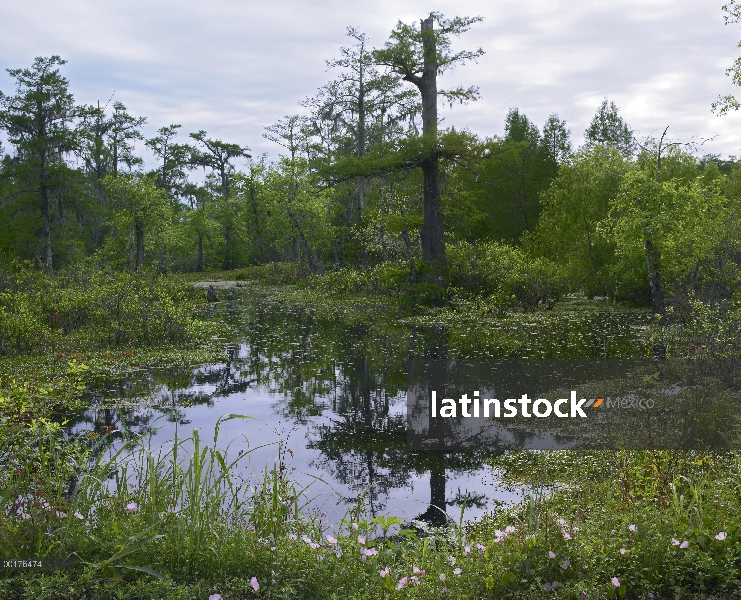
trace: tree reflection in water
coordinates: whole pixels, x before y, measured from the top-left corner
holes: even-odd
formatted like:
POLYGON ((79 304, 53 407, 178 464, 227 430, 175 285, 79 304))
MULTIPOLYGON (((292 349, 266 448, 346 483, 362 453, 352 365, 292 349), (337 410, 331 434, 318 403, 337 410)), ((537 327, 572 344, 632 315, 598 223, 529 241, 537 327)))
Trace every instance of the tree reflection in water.
MULTIPOLYGON (((114 405, 87 411, 73 427, 92 429, 104 435, 121 428, 138 435, 151 430, 158 415, 171 423, 188 424, 192 408, 205 405, 218 409, 220 400, 229 399, 222 407, 223 412, 234 412, 234 401, 246 403, 255 392, 272 394, 272 415, 305 433, 305 447, 319 452, 311 465, 322 479, 343 484, 348 492, 340 500, 350 509, 361 499, 371 517, 389 511, 388 498, 414 486, 414 481, 429 475, 429 506, 419 517, 432 523, 445 522, 447 506, 485 507, 489 499, 481 488, 466 493, 459 490, 448 499, 447 481, 451 475, 470 473, 482 468, 491 454, 483 451, 449 454, 431 451, 414 453, 407 448, 405 405, 408 361, 413 358, 448 358, 451 334, 443 327, 418 328, 400 325, 390 314, 337 308, 318 311, 311 308, 293 308, 269 299, 259 299, 234 289, 217 310, 217 317, 226 320, 238 334, 228 349, 226 362, 196 369, 150 370, 120 381, 101 381, 95 393, 114 405)), ((438 385, 445 380, 445 372, 429 373, 430 385, 438 385)), ((461 354, 460 339, 455 351, 461 354)))

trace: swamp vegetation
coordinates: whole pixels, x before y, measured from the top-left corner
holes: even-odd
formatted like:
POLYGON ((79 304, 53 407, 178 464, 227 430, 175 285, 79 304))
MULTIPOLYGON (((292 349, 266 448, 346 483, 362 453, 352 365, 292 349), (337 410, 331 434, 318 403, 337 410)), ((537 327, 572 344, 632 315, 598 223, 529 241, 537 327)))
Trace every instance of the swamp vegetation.
MULTIPOLYGON (((492 469, 501 485, 526 490, 520 501, 488 503, 473 522, 467 518, 481 497, 471 489, 448 502, 456 516, 447 527, 422 537, 384 501, 395 489, 441 464, 406 450, 403 415, 392 409, 406 383, 405 360, 445 344, 448 354, 462 358, 509 357, 633 356, 652 352, 656 335, 663 335, 669 356, 685 352, 692 340, 704 347, 720 326, 732 331, 738 320, 732 315, 698 314, 682 325, 657 326, 651 311, 573 297, 534 312, 483 311, 477 304, 411 308, 406 297, 327 293, 318 285, 266 285, 253 278, 216 288, 221 301, 214 312, 204 305, 205 291, 149 275, 134 274, 125 288, 135 294, 136 282, 158 289, 165 304, 152 311, 166 316, 167 292, 177 295, 191 330, 216 339, 206 346, 188 346, 187 330, 173 329, 182 348, 175 358, 161 338, 118 346, 102 324, 87 324, 80 339, 56 326, 52 335, 60 350, 50 358, 43 348, 3 362, 3 553, 7 556, 75 556, 71 571, 6 573, 0 580, 4 597, 195 598, 304 597, 523 597, 729 597, 738 593, 740 462, 735 453, 530 451, 446 457, 450 481, 457 470, 492 469), (261 448, 222 443, 230 425, 250 421, 250 414, 224 413, 224 399, 256 385, 266 385, 280 398, 274 414, 290 423, 308 422, 325 412, 336 415, 309 443, 323 458, 324 478, 345 477, 352 493, 335 517, 325 517, 310 505, 318 489, 295 477, 289 441, 274 439, 273 458, 258 477, 246 475, 245 462, 261 448), (135 406, 150 394, 152 377, 173 392, 161 414, 178 425, 168 444, 154 439, 159 422, 138 419, 135 406), (222 414, 208 430, 187 420, 190 408, 205 402, 222 414), (96 407, 99 397, 124 375, 130 399, 96 407), (211 369, 130 370, 137 365, 183 366, 190 360, 213 363, 211 369), (213 382, 210 395, 190 382, 213 382), (340 391, 333 408, 331 390, 340 391)), ((88 286, 90 314, 95 314, 95 291, 88 286)), ((42 304, 31 305, 42 315, 50 314, 42 304)), ((35 286, 48 281, 41 273, 35 286)))
MULTIPOLYGON (((14 95, 0 94, 0 125, 11 148, 0 157, 0 558, 72 557, 70 570, 0 572, 0 597, 133 599, 348 598, 741 598, 741 458, 734 451, 483 451, 473 456, 413 452, 407 447, 403 407, 408 361, 413 358, 646 358, 688 364, 699 359, 737 360, 741 344, 741 161, 701 154, 694 145, 666 137, 639 139, 606 98, 575 151, 565 122, 554 113, 540 129, 516 108, 506 115, 504 135, 488 137, 438 126, 437 95, 452 103, 476 100, 477 88, 437 89, 437 78, 450 67, 480 57, 481 50, 452 52, 451 40, 481 20, 430 14, 419 26, 399 23, 382 49, 371 50, 365 35, 350 27, 353 45, 328 65, 342 73, 302 103, 307 115, 290 115, 264 129, 285 152, 274 162, 198 130, 180 144, 175 123, 144 139, 145 118, 131 115, 121 101, 102 107, 75 103, 59 56, 39 57, 30 68, 8 70, 17 83, 14 95), (473 472, 521 495, 504 498, 458 483, 473 472), (285 423, 282 433, 248 439, 257 417, 239 406, 263 410, 267 423, 285 423), (443 527, 411 527, 427 504, 449 514, 443 527), (424 488, 422 507, 402 515, 404 493, 424 488), (316 500, 320 485, 335 486, 332 512, 316 500), (158 162, 149 171, 136 151, 142 142, 158 162), (309 475, 292 466, 310 454, 309 475), (261 459, 256 476, 245 468, 261 459)), ((725 9, 732 19, 741 16, 733 1, 725 9)))

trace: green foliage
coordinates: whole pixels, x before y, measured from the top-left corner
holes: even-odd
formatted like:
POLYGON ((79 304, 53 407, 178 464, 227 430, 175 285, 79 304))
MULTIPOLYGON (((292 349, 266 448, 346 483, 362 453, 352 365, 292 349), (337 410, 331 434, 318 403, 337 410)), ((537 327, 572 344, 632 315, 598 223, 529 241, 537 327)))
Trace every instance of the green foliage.
POLYGON ((114 271, 89 265, 63 271, 54 276, 45 275, 24 265, 0 271, 0 355, 11 355, 45 352, 86 343, 98 348, 110 346, 153 345, 191 342, 208 333, 208 327, 194 316, 199 297, 195 290, 146 270, 134 273, 114 271))
POLYGON ((551 115, 544 128, 543 135, 529 119, 516 109, 510 109, 505 121, 505 134, 504 138, 488 140, 484 145, 482 157, 475 168, 477 175, 475 184, 468 175, 468 188, 475 199, 474 204, 477 211, 482 216, 469 239, 494 239, 518 243, 525 233, 533 230, 538 222, 541 207, 540 196, 547 190, 558 171, 560 163, 568 159, 570 144, 565 126, 556 115, 551 115))
POLYGON ((581 287, 588 296, 612 293, 608 286, 608 270, 614 259, 615 243, 601 227, 607 218, 610 206, 614 203, 629 165, 617 150, 606 146, 598 145, 588 149, 584 149, 575 154, 569 164, 562 165, 555 183, 541 195, 542 212, 535 231, 527 237, 525 246, 531 253, 544 256, 563 265, 573 287, 581 287))
POLYGON ((277 285, 298 283, 301 280, 299 271, 299 267, 296 263, 288 262, 274 262, 244 268, 231 275, 236 281, 256 281, 265 284, 272 284, 277 285))
POLYGON ((354 269, 344 269, 336 271, 328 271, 311 279, 308 285, 323 292, 341 295, 347 297, 358 294, 375 294, 397 296, 410 291, 410 272, 407 264, 388 262, 362 270, 354 269))
POLYGON ((116 209, 110 222, 113 232, 106 244, 101 250, 101 257, 112 265, 137 269, 145 263, 145 256, 152 254, 159 255, 161 264, 166 269, 166 248, 172 207, 166 191, 157 187, 152 177, 122 174, 117 176, 109 175, 102 182, 116 209))
POLYGON ((57 67, 64 65, 66 61, 55 55, 47 58, 37 56, 31 69, 8 69, 9 74, 16 80, 16 96, 8 96, 0 93, 0 127, 6 130, 9 140, 15 147, 19 160, 10 162, 6 165, 16 187, 15 193, 23 197, 21 207, 31 207, 41 217, 43 265, 49 271, 53 266, 51 227, 54 196, 61 193, 74 176, 62 157, 77 147, 77 136, 69 121, 78 116, 73 97, 69 92, 67 79, 61 76, 57 67))
POLYGON ((660 253, 663 279, 671 294, 678 295, 688 286, 698 286, 700 281, 707 277, 715 252, 721 248, 727 238, 723 233, 726 229, 729 216, 727 202, 714 187, 706 188, 697 180, 687 185, 679 178, 659 183, 650 171, 639 169, 627 174, 621 186, 621 191, 610 208, 609 233, 616 248, 615 260, 611 266, 611 280, 620 298, 641 293, 639 288, 647 286, 645 240, 649 238, 660 253))
POLYGON ((605 98, 596 113, 585 132, 585 139, 589 148, 598 145, 604 145, 618 150, 624 157, 629 158, 635 150, 636 144, 632 130, 618 113, 618 109, 614 102, 610 102, 605 98))
POLYGON ((496 242, 490 242, 475 246, 463 244, 448 247, 449 266, 453 284, 467 294, 491 298, 490 302, 504 310, 515 308, 531 310, 539 306, 551 308, 567 288, 566 280, 557 265, 543 258, 534 258, 527 255, 521 250, 512 246, 496 242))
MULTIPOLYGON (((425 37, 433 37, 436 53, 432 61, 438 73, 442 73, 457 64, 476 59, 484 54, 483 50, 452 52, 451 36, 459 36, 470 29, 471 25, 482 21, 483 17, 457 17, 446 20, 442 14, 432 12, 429 17, 439 26, 424 33, 416 24, 412 25, 399 21, 390 35, 390 40, 385 43, 384 48, 373 51, 373 57, 377 64, 388 66, 406 80, 416 84, 416 80, 422 77, 425 63, 425 58, 423 46, 425 37)), ((476 99, 478 95, 478 89, 474 87, 466 89, 459 87, 450 90, 437 92, 451 102, 464 102, 476 99)))

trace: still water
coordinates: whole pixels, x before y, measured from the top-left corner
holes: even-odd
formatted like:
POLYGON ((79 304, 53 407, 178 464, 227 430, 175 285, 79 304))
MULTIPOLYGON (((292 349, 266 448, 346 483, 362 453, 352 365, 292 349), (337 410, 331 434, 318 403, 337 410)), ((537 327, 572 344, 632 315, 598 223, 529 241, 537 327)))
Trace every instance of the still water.
POLYGON ((464 519, 478 518, 502 503, 517 502, 527 490, 502 487, 487 460, 497 453, 496 447, 449 455, 408 450, 405 428, 407 362, 413 358, 583 358, 640 356, 644 351, 640 340, 651 315, 643 311, 617 310, 608 304, 567 302, 552 311, 516 315, 497 320, 462 319, 449 326, 436 325, 434 317, 409 319, 386 307, 331 305, 306 308, 272 294, 234 288, 220 292, 221 301, 211 309, 211 317, 228 323, 234 333, 227 341, 227 361, 194 369, 146 370, 124 380, 102 382, 89 409, 74 426, 75 431, 89 429, 106 434, 127 429, 132 434, 151 433, 152 446, 165 445, 177 435, 184 439, 197 427, 203 443, 212 442, 217 422, 227 415, 244 415, 221 423, 217 445, 234 458, 245 452, 242 476, 257 481, 282 458, 298 487, 306 487, 307 508, 320 515, 324 523, 337 523, 360 503, 370 516, 391 515, 440 523, 444 511, 457 522, 465 505, 464 519))

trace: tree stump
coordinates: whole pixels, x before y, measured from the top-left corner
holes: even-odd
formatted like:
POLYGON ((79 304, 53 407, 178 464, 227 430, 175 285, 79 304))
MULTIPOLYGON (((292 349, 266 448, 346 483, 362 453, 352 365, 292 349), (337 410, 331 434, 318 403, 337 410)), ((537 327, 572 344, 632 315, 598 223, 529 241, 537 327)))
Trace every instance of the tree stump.
POLYGON ((213 285, 209 285, 207 291, 207 301, 210 302, 216 302, 218 301, 213 285))

